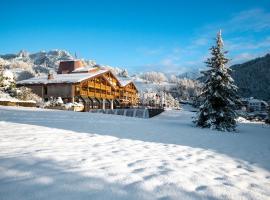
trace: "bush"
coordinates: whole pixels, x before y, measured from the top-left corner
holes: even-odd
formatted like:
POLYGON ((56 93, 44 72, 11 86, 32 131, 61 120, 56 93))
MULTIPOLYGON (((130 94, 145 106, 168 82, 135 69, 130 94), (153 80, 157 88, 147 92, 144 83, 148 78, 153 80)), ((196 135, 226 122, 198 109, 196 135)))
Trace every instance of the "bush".
POLYGON ((64 107, 64 103, 61 97, 56 98, 58 99, 52 97, 49 99, 50 100, 45 103, 45 107, 64 107))
POLYGON ((19 99, 19 100, 28 101, 35 101, 37 103, 42 103, 42 98, 37 95, 33 93, 31 89, 26 87, 19 87, 21 88, 17 88, 16 91, 15 97, 19 99))
POLYGON ((162 73, 160 72, 156 72, 152 71, 154 72, 145 72, 145 73, 141 75, 141 78, 149 82, 156 83, 161 83, 167 81, 167 77, 162 73))

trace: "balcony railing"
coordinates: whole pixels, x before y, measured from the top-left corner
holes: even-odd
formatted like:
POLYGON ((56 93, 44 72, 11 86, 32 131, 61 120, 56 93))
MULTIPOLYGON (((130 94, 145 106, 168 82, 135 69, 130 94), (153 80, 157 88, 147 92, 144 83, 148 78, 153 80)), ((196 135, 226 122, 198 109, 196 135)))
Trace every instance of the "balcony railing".
POLYGON ((126 91, 133 93, 135 93, 135 90, 130 88, 125 88, 126 91))
POLYGON ((95 86, 94 82, 89 82, 88 85, 88 87, 90 87, 94 88, 95 86))
POLYGON ((87 91, 81 90, 80 93, 81 96, 88 96, 87 91))
POLYGON ((88 82, 88 87, 93 88, 100 89, 108 91, 111 91, 111 87, 109 86, 107 86, 103 84, 98 83, 94 83, 90 82, 89 84, 88 82))

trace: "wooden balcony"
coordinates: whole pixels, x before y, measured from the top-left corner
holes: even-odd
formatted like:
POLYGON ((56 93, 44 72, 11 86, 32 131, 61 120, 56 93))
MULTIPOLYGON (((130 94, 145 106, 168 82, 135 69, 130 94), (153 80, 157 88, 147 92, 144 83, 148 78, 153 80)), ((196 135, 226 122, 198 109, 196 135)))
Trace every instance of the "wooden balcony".
POLYGON ((81 90, 80 93, 81 96, 88 96, 87 91, 83 90, 81 90))
POLYGON ((125 88, 126 91, 131 93, 135 93, 136 91, 133 89, 129 88, 125 88))
MULTIPOLYGON (((112 91, 112 92, 107 90, 107 92, 106 92, 103 90, 95 91, 97 92, 91 91, 87 90, 81 88, 80 92, 78 92, 78 95, 92 97, 94 97, 102 99, 111 99, 109 100, 116 99, 120 99, 125 102, 136 102, 138 97, 137 96, 136 94, 126 93, 124 95, 120 95, 120 92, 116 92, 112 91), (102 91, 104 92, 101 92, 102 91)), ((110 86, 105 86, 106 89, 110 88, 108 87, 110 86)))
POLYGON ((95 88, 95 86, 94 82, 89 82, 88 85, 88 87, 95 88))
POLYGON ((114 99, 115 98, 114 95, 111 95, 107 94, 107 99, 114 99))
POLYGON ((101 86, 101 84, 99 83, 95 83, 95 88, 100 88, 101 86))
POLYGON ((103 84, 90 82, 89 81, 88 86, 89 88, 93 88, 109 91, 110 92, 111 91, 111 87, 109 86, 107 86, 103 84))
POLYGON ((95 93, 93 92, 88 92, 88 96, 93 97, 95 97, 95 93))

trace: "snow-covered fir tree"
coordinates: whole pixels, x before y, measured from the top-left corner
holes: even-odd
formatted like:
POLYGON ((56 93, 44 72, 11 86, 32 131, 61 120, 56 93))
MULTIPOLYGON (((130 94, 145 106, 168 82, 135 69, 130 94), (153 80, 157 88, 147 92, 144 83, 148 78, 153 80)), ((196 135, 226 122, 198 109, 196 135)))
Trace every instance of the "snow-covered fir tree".
POLYGON ((5 91, 3 92, 8 92, 13 89, 14 89, 16 85, 13 74, 10 70, 5 69, 0 71, 0 90, 5 91))
POLYGON ((211 57, 207 59, 206 64, 209 70, 203 71, 203 77, 205 81, 203 87, 201 96, 204 101, 202 105, 200 106, 197 118, 195 121, 196 125, 200 127, 206 127, 223 131, 234 131, 236 127, 236 119, 237 115, 235 111, 236 105, 240 102, 237 93, 237 88, 234 84, 234 80, 230 76, 231 69, 225 65, 229 62, 229 59, 225 57, 227 52, 223 50, 223 42, 220 30, 216 38, 216 44, 210 48, 211 53, 211 57))
POLYGON ((172 108, 179 109, 180 107, 179 101, 173 97, 170 93, 163 93, 162 97, 162 101, 165 106, 165 107, 170 108, 172 108))

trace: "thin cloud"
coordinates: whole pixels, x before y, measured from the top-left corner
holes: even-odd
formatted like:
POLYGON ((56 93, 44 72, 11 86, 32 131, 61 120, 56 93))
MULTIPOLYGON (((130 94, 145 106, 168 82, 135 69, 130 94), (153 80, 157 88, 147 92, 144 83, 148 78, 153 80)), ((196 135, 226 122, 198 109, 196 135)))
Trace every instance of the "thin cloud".
POLYGON ((228 57, 231 58, 230 65, 244 62, 262 55, 269 53, 270 45, 270 36, 265 36, 262 38, 261 32, 270 33, 270 12, 268 12, 263 9, 258 8, 240 12, 230 16, 226 21, 221 21, 214 24, 207 25, 198 29, 191 39, 188 46, 182 47, 174 47, 168 52, 158 48, 153 50, 146 51, 146 55, 158 55, 163 57, 160 61, 155 64, 151 64, 151 68, 160 70, 165 72, 172 71, 183 73, 188 72, 188 71, 201 68, 205 66, 204 62, 209 56, 209 47, 213 44, 216 34, 219 29, 222 29, 225 43, 225 49, 229 51, 228 57))
POLYGON ((136 51, 140 53, 141 53, 146 56, 153 55, 159 55, 163 53, 163 48, 161 47, 154 48, 140 47, 141 48, 137 48, 136 51))
POLYGON ((228 23, 229 24, 225 24, 225 27, 229 28, 233 30, 249 31, 253 31, 256 32, 270 29, 270 13, 265 12, 263 9, 253 9, 251 10, 243 11, 235 15, 234 16, 228 23))
POLYGON ((256 58, 261 57, 267 54, 268 53, 270 52, 266 51, 268 50, 257 53, 253 53, 245 52, 238 54, 232 58, 231 63, 233 64, 237 64, 245 62, 256 58))
POLYGON ((270 38, 269 36, 259 41, 249 40, 248 40, 245 38, 240 38, 228 40, 227 43, 228 48, 230 51, 237 50, 245 49, 246 50, 254 50, 264 48, 269 48, 270 46, 270 38))

